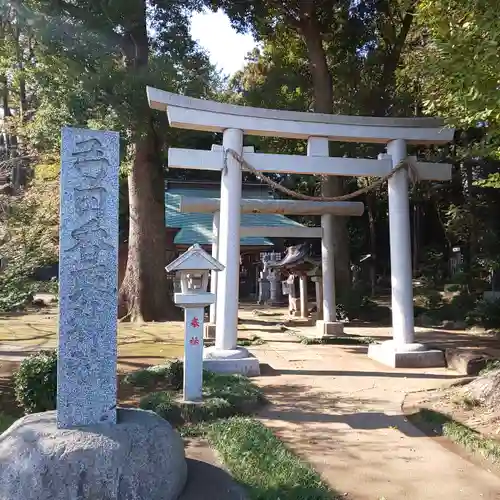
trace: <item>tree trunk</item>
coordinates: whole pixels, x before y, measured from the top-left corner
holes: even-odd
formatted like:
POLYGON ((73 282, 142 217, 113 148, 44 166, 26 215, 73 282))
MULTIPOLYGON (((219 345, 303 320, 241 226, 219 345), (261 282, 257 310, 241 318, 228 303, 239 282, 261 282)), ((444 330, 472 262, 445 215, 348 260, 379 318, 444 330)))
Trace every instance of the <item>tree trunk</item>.
MULTIPOLYGON (((174 304, 168 289, 168 283, 165 269, 167 253, 165 221, 165 193, 163 169, 159 156, 160 146, 153 126, 152 113, 142 93, 135 98, 144 100, 143 111, 139 117, 134 131, 134 160, 128 180, 129 198, 129 233, 127 265, 119 296, 119 316, 128 318, 132 321, 166 321, 181 318, 181 311, 174 304)), ((130 28, 124 35, 125 64, 134 72, 147 72, 149 50, 146 23, 146 7, 144 1, 136 18, 128 20, 130 28)))
POLYGON ((21 31, 18 20, 16 23, 15 40, 15 49, 18 71, 19 69, 19 103, 20 117, 21 123, 24 123, 26 119, 27 106, 26 87, 26 82, 24 66, 24 60, 23 51, 21 45, 21 31))
MULTIPOLYGON (((320 113, 333 114, 333 96, 332 79, 328 66, 321 35, 314 13, 310 13, 302 19, 301 30, 307 47, 310 70, 313 82, 314 102, 314 111, 320 113)), ((333 230, 335 241, 335 263, 336 285, 337 290, 344 291, 350 290, 351 284, 349 249, 349 237, 345 217, 333 217, 333 230)), ((322 182, 322 195, 330 197, 344 194, 344 182, 342 178, 337 176, 326 176, 322 182)))
POLYGON ((473 171, 471 162, 465 162, 465 169, 467 188, 466 192, 467 194, 467 204, 469 209, 471 224, 469 236, 469 243, 470 261, 473 262, 477 254, 478 242, 479 238, 478 237, 476 199, 474 195, 473 176, 473 171))
POLYGON ((131 321, 165 321, 181 318, 180 310, 173 303, 168 288, 167 276, 165 270, 167 253, 165 221, 163 169, 155 151, 154 131, 152 130, 136 141, 134 162, 128 179, 129 195, 129 233, 127 266, 120 292, 120 316, 128 316, 131 321))
POLYGON ((7 117, 11 116, 10 108, 9 103, 9 96, 8 83, 7 79, 5 75, 1 75, 0 78, 0 84, 2 85, 1 96, 2 101, 3 117, 7 117))
POLYGON ((376 216, 375 212, 376 192, 374 191, 368 192, 366 197, 368 218, 369 222, 370 244, 370 252, 371 256, 370 263, 370 273, 371 291, 371 295, 374 296, 376 291, 376 279, 377 257, 376 226, 376 216))

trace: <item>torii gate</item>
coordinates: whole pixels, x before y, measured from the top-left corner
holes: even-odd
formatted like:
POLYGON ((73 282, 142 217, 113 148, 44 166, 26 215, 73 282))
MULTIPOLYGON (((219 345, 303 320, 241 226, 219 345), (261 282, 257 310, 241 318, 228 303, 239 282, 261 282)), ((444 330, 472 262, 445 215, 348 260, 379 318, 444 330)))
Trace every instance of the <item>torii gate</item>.
MULTIPOLYGON (((290 214, 301 215, 318 215, 331 214, 337 216, 361 216, 364 212, 364 206, 363 202, 343 201, 305 201, 274 199, 241 199, 241 214, 248 213, 290 214)), ((213 213, 212 256, 217 259, 219 258, 218 252, 220 213, 220 198, 198 198, 181 195, 179 203, 179 211, 185 213, 213 213)), ((322 227, 297 227, 293 225, 282 227, 248 225, 240 227, 240 237, 247 236, 255 236, 281 238, 322 238, 323 232, 322 227)), ((325 322, 322 316, 323 304, 317 306, 321 312, 321 316, 317 322, 319 336, 330 335, 341 335, 343 331, 343 323, 329 320, 325 322)), ((182 149, 170 148, 169 168, 186 168, 182 165, 192 166, 188 152, 182 149)), ((214 303, 210 309, 210 321, 205 326, 206 338, 216 338, 216 307, 214 303)), ((330 311, 336 311, 335 290, 327 296, 328 303, 326 308, 330 311)), ((217 286, 218 272, 213 272, 211 278, 211 292, 217 295, 217 286)), ((223 154, 223 147, 219 145, 212 145, 211 151, 217 151, 223 154)), ((254 153, 254 146, 245 146, 242 153, 254 153)))
MULTIPOLYGON (((151 108, 166 111, 171 127, 223 133, 223 148, 233 150, 258 171, 318 175, 386 177, 402 160, 407 159, 407 144, 445 144, 453 139, 454 129, 444 128, 442 120, 431 118, 386 118, 333 115, 254 108, 191 98, 147 87, 147 96, 151 108), (243 152, 243 134, 301 139, 308 139, 307 156, 243 152), (387 154, 379 155, 378 160, 329 157, 328 140, 348 142, 366 142, 387 144, 387 154)), ((226 267, 218 276, 218 288, 216 342, 214 349, 206 351, 207 368, 221 371, 244 372, 251 375, 259 372, 258 361, 237 345, 240 216, 242 197, 242 167, 234 157, 223 152, 169 148, 169 167, 216 170, 221 172, 219 259, 226 267)), ((408 185, 408 171, 400 169, 388 180, 393 340, 370 346, 368 356, 391 366, 420 367, 443 366, 444 360, 442 352, 428 349, 423 345, 414 342, 413 298, 408 185)), ((334 302, 334 246, 331 219, 334 215, 326 213, 321 216, 322 231, 323 305, 324 321, 334 323, 336 319, 336 311, 329 308, 334 302)), ((414 162, 419 179, 444 181, 451 179, 451 164, 414 162)))

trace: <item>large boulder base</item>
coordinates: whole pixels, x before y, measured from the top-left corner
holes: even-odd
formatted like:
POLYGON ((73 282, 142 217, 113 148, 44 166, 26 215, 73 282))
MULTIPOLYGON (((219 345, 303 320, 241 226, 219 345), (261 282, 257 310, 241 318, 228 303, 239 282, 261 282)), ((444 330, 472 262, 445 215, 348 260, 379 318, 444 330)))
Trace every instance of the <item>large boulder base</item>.
POLYGON ((168 422, 152 412, 133 409, 119 409, 117 425, 107 424, 68 429, 58 429, 56 425, 56 412, 37 413, 23 417, 16 422, 0 436, 0 500, 174 500, 178 498, 186 482, 187 470, 183 443, 179 435, 168 422))

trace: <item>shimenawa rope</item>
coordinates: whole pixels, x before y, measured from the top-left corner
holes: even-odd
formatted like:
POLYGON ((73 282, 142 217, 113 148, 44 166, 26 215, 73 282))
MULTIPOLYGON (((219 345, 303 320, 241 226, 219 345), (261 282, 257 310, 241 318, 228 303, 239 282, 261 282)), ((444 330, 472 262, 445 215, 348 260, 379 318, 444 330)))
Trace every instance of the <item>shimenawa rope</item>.
POLYGON ((240 165, 242 169, 250 172, 273 188, 293 198, 309 201, 321 201, 325 202, 346 201, 361 195, 377 188, 393 176, 400 170, 404 169, 408 170, 410 179, 412 183, 418 182, 418 174, 413 159, 409 157, 401 160, 390 173, 365 187, 344 195, 334 197, 316 196, 305 195, 289 189, 274 181, 257 170, 252 166, 239 154, 231 148, 226 148, 224 151, 224 170, 227 170, 227 165, 228 155, 231 155, 240 165))

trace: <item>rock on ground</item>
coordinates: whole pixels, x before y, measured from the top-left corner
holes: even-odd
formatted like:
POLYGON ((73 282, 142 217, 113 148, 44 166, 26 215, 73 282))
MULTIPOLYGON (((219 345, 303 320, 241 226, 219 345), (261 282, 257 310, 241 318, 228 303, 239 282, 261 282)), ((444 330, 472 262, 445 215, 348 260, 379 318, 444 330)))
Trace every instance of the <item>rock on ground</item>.
POLYGON ((467 392, 470 397, 478 401, 482 404, 492 409, 498 409, 500 405, 500 369, 497 369, 479 377, 467 386, 467 392))
POLYGON ((169 423, 154 413, 135 409, 118 409, 118 424, 107 424, 69 429, 58 429, 56 425, 56 412, 47 412, 28 415, 18 420, 0 436, 0 500, 174 500, 178 498, 186 482, 187 469, 182 439, 169 423))

